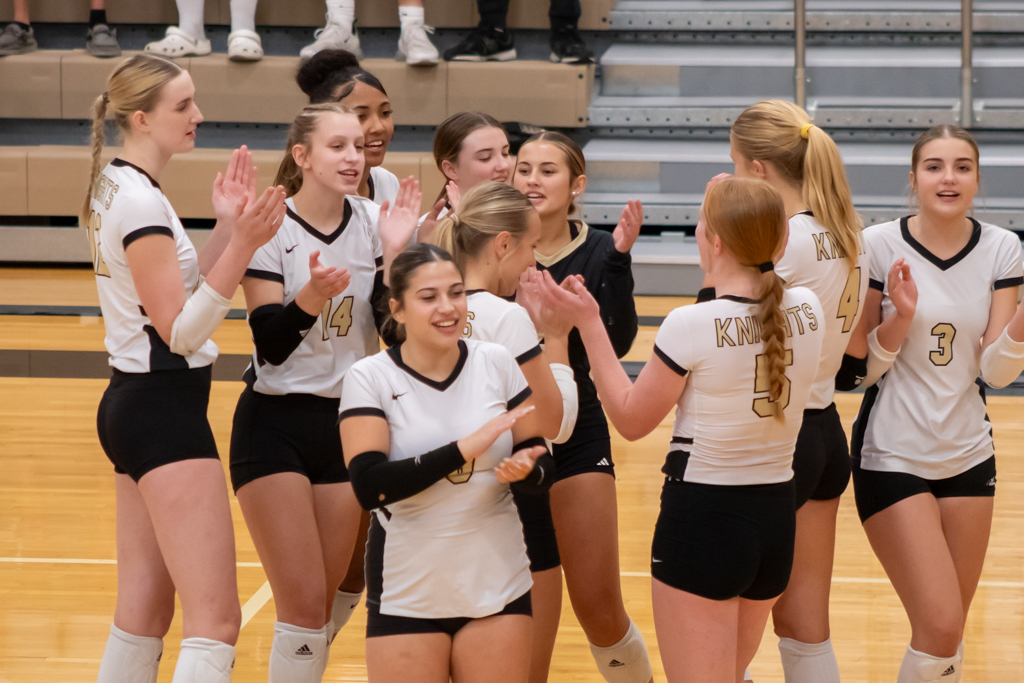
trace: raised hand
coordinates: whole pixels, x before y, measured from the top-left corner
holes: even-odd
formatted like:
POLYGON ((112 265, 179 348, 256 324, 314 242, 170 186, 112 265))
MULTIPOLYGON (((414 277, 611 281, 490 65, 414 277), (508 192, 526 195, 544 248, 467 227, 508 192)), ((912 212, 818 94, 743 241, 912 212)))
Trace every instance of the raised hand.
POLYGON ((378 228, 383 247, 395 249, 398 253, 406 247, 416 229, 418 220, 418 213, 422 198, 422 194, 419 189, 419 182, 411 176, 401 182, 399 191, 393 203, 386 201, 381 205, 378 228))
POLYGON ((433 232, 437 225, 441 211, 445 209, 446 199, 443 195, 434 204, 428 213, 419 224, 417 230, 417 242, 430 242, 433 232))
MULTIPOLYGON (((548 339, 567 336, 573 327, 572 323, 544 305, 542 293, 543 272, 537 271, 535 267, 530 267, 521 275, 515 301, 526 309, 539 334, 548 339)), ((569 276, 563 285, 571 280, 569 276)))
POLYGON ((600 306, 584 285, 581 279, 571 276, 566 278, 561 287, 555 283, 549 272, 544 270, 541 274, 540 292, 544 307, 549 310, 549 315, 561 317, 568 324, 575 327, 579 327, 586 321, 593 319, 600 319, 600 306))
POLYGON ((276 233, 283 221, 286 212, 285 197, 286 193, 283 186, 268 187, 254 202, 247 203, 241 214, 237 219, 231 240, 239 240, 239 244, 253 253, 260 247, 267 243, 276 233))
POLYGON ((212 203, 217 221, 234 222, 241 214, 247 204, 255 202, 258 170, 253 164, 251 151, 244 145, 234 151, 225 174, 218 173, 213 185, 212 203))
POLYGON ((892 265, 888 274, 888 295, 895 308, 898 315, 911 320, 915 314, 918 295, 917 286, 910 273, 910 267, 902 257, 892 265))
POLYGON ((320 263, 319 259, 320 251, 314 251, 309 256, 310 279, 308 284, 314 292, 324 301, 331 299, 341 294, 348 286, 351 280, 351 276, 346 269, 338 269, 334 267, 327 267, 320 263))
POLYGON ((519 450, 510 457, 502 461, 495 469, 497 480, 501 483, 511 483, 523 480, 531 473, 535 465, 537 458, 548 451, 544 446, 534 446, 529 448, 519 450))
POLYGON ((447 202, 451 208, 449 210, 456 213, 461 203, 461 193, 454 181, 449 181, 446 185, 446 194, 447 202))
POLYGON ((628 253, 639 235, 643 220, 643 210, 642 203, 638 200, 629 200, 621 215, 618 223, 613 231, 613 237, 616 250, 621 253, 628 253))
POLYGON ((520 419, 533 410, 534 406, 528 405, 518 407, 490 420, 475 432, 457 442, 458 448, 467 462, 483 455, 504 432, 511 430, 516 421, 520 419))

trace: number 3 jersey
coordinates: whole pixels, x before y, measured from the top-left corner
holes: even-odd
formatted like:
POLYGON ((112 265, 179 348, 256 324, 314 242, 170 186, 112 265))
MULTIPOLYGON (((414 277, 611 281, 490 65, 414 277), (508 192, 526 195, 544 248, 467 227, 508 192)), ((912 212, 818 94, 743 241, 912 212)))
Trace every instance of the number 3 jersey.
POLYGON ((350 196, 345 199, 344 217, 336 230, 329 234, 320 233, 297 214, 292 198, 286 200, 287 214, 277 234, 255 253, 245 276, 281 283, 284 288, 283 304, 287 306, 310 280, 309 257, 312 252, 320 251, 319 261, 324 266, 347 270, 351 277, 348 287, 340 294, 327 302, 300 344, 280 366, 265 363, 255 350, 250 374, 255 375, 253 389, 259 393, 272 395, 311 394, 331 398, 340 398, 343 377, 353 363, 379 350, 371 300, 377 267, 382 263, 382 250, 377 230, 379 207, 368 199, 350 196))
POLYGON ((835 390, 835 378, 840 368, 851 334, 861 315, 868 283, 869 259, 864 249, 859 253, 856 266, 852 270, 837 240, 809 212, 797 214, 789 220, 790 235, 784 255, 774 270, 786 283, 787 287, 808 287, 818 296, 824 312, 823 322, 825 330, 820 367, 806 407, 810 409, 827 408, 833 401, 835 390))
POLYGON ((955 476, 992 457, 994 447, 980 383, 981 340, 987 327, 993 291, 1008 287, 1016 288, 1024 281, 1020 240, 1008 230, 971 220, 974 229, 965 248, 947 260, 939 259, 915 239, 909 230, 907 218, 867 228, 864 233, 870 255, 870 287, 882 292, 882 319, 892 317, 896 311, 888 295, 887 275, 894 261, 905 258, 918 291, 916 311, 907 336, 891 368, 865 395, 854 433, 854 457, 861 438, 861 467, 866 470, 909 473, 932 481, 955 476))
POLYGON ((781 303, 786 315, 786 376, 780 400, 784 404, 785 422, 776 421, 769 389, 767 365, 758 320, 759 301, 728 296, 672 310, 656 335, 654 353, 672 369, 686 378, 687 382, 676 411, 669 461, 678 463, 682 456, 684 469, 666 467, 665 473, 687 482, 730 486, 783 483, 793 478, 792 460, 804 410, 817 374, 825 331, 822 308, 816 295, 808 288, 798 287, 786 290, 781 303))

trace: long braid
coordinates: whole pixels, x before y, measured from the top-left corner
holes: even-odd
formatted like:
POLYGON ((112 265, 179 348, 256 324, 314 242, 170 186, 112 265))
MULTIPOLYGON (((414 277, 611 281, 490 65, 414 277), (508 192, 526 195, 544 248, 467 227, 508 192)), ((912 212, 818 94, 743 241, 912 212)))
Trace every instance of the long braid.
POLYGON ((80 216, 80 227, 87 227, 91 211, 91 198, 95 183, 101 168, 101 159, 105 138, 105 121, 107 105, 106 93, 97 97, 93 104, 93 119, 91 133, 91 165, 86 195, 80 216))
POLYGON ((772 270, 761 275, 759 298, 761 303, 758 311, 758 315, 764 352, 767 362, 769 394, 774 411, 774 418, 781 422, 785 421, 785 402, 781 400, 785 385, 787 363, 785 346, 786 332, 786 314, 782 307, 784 289, 782 281, 772 270))

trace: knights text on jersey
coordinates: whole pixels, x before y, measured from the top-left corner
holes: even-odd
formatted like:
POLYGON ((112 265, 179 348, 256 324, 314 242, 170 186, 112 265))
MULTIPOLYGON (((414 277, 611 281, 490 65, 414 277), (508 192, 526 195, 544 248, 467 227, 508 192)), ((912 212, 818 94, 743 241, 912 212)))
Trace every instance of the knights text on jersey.
POLYGON ((825 332, 822 320, 824 315, 817 296, 808 288, 796 287, 785 291, 782 305, 786 314, 786 378, 780 400, 784 403, 785 422, 774 419, 774 402, 770 399, 767 366, 757 318, 758 301, 729 296, 675 309, 666 318, 656 336, 654 352, 672 369, 685 376, 687 381, 676 411, 671 450, 688 453, 683 481, 728 486, 784 483, 793 477, 792 460, 803 415, 818 369, 825 332))
POLYGON ((882 319, 896 313, 887 292, 887 274, 893 262, 904 257, 918 288, 918 301, 910 330, 892 366, 877 383, 877 395, 858 430, 864 429, 860 466, 866 470, 909 473, 932 481, 961 474, 992 456, 994 448, 982 391, 976 382, 980 374, 981 340, 987 327, 993 291, 1022 284, 1022 257, 1020 240, 1011 231, 972 220, 974 230, 965 248, 947 260, 939 259, 915 239, 909 229, 907 218, 867 228, 864 234, 870 255, 870 286, 882 292, 882 319))
POLYGON ((466 327, 463 334, 464 338, 500 344, 510 351, 520 365, 536 357, 542 353, 536 329, 526 310, 521 306, 483 290, 467 291, 468 310, 466 327))
POLYGON ((856 266, 852 270, 839 244, 828 230, 811 215, 800 213, 789 219, 790 236, 784 255, 774 270, 786 283, 787 287, 807 287, 817 295, 824 311, 823 323, 825 332, 821 362, 806 408, 813 409, 825 408, 832 404, 835 391, 835 377, 838 372, 852 332, 860 318, 868 285, 869 260, 863 242, 856 266))
POLYGON ((203 367, 214 363, 218 353, 217 346, 209 339, 192 355, 187 357, 172 353, 169 347, 160 337, 144 309, 135 287, 124 250, 136 239, 153 234, 165 235, 174 241, 185 297, 190 297, 200 284, 198 256, 181 223, 159 186, 145 171, 121 159, 115 159, 103 169, 94 186, 87 229, 105 329, 105 345, 110 356, 109 365, 128 374, 203 367))
MULTIPOLYGON (((420 618, 482 617, 500 612, 508 603, 526 593, 532 585, 522 528, 508 485, 497 482, 495 467, 512 454, 512 434, 507 431, 480 457, 420 493, 374 513, 384 530, 382 614, 420 618)), ((343 386, 340 408, 343 420, 349 410, 385 417, 390 429, 390 460, 411 459, 471 434, 491 419, 529 398, 529 388, 511 353, 497 344, 460 339, 460 359, 450 377, 440 383, 422 376, 401 362, 401 345, 360 361, 350 369, 343 386)))
POLYGON ((277 235, 255 253, 245 276, 282 283, 284 290, 283 304, 290 304, 310 279, 309 254, 320 250, 319 262, 325 266, 348 270, 351 277, 349 286, 325 305, 317 320, 299 345, 281 365, 266 364, 254 350, 252 367, 255 375, 254 390, 263 394, 278 395, 303 393, 332 398, 340 398, 342 380, 347 370, 358 360, 379 350, 371 300, 377 265, 382 262, 382 252, 377 230, 379 207, 368 199, 351 196, 346 198, 344 217, 340 226, 330 234, 324 234, 310 225, 297 214, 292 199, 286 200, 287 214, 277 235))
POLYGON ((369 199, 379 206, 383 204, 387 200, 392 208, 400 187, 400 181, 394 174, 381 167, 373 167, 370 169, 369 184, 369 188, 370 194, 369 199))

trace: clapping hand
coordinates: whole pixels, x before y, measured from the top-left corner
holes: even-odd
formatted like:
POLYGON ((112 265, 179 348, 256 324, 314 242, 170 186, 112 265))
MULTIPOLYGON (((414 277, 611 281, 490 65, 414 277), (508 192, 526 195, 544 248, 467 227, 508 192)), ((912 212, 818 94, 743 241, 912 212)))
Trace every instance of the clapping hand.
POLYGON ((642 203, 638 200, 629 200, 623 210, 618 223, 612 233, 616 250, 621 253, 628 253, 639 235, 643 220, 643 210, 642 203))
POLYGON ((911 320, 915 314, 918 295, 916 282, 912 279, 909 265, 901 257, 892 266, 888 274, 888 295, 895 308, 898 315, 911 320))
POLYGON ((351 280, 351 276, 346 269, 338 269, 334 267, 327 267, 319 262, 320 251, 314 251, 309 256, 310 279, 309 284, 311 288, 321 300, 325 302, 341 294, 348 286, 351 280))
POLYGON ((513 483, 525 479, 533 470, 538 457, 548 452, 546 447, 540 446, 535 446, 519 450, 510 457, 502 461, 495 469, 497 481, 501 483, 513 483))
POLYGON ((536 406, 530 405, 517 407, 490 420, 472 434, 458 441, 457 445, 467 463, 484 454, 504 432, 511 430, 516 421, 520 419, 533 410, 536 406))
POLYGON ((234 151, 225 174, 218 173, 213 185, 212 203, 217 220, 232 223, 238 219, 247 204, 255 203, 258 168, 252 164, 252 153, 244 145, 234 151))

